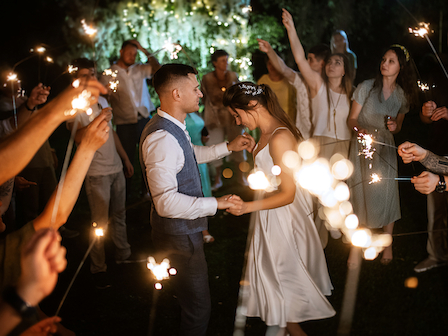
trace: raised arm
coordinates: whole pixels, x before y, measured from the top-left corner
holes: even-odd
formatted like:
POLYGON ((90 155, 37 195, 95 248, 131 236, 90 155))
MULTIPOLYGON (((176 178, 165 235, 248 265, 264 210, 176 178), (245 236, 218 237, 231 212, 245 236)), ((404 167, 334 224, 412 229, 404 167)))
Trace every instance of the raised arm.
POLYGON ((106 89, 95 79, 91 79, 85 85, 81 84, 77 89, 71 86, 28 119, 19 129, 4 139, 0 143, 0 173, 0 185, 6 181, 19 173, 28 163, 37 151, 59 125, 64 121, 71 118, 65 112, 72 109, 71 101, 84 90, 86 90, 91 93, 90 104, 96 103, 99 93, 107 93, 106 89))
POLYGON ((291 14, 285 9, 283 9, 282 18, 283 23, 287 31, 292 51, 296 62, 302 75, 310 88, 311 98, 315 97, 321 86, 323 82, 321 75, 316 72, 312 70, 306 58, 304 50, 302 45, 297 34, 291 14))
POLYGON ((148 63, 151 65, 152 69, 152 74, 154 74, 161 66, 161 65, 155 57, 146 49, 142 47, 140 43, 136 40, 132 40, 132 42, 136 47, 137 45, 137 49, 144 53, 147 57, 148 59, 147 63, 148 63))
POLYGON ((259 46, 260 51, 266 53, 271 63, 277 71, 283 75, 288 81, 292 83, 294 80, 295 76, 295 72, 285 64, 285 63, 275 52, 269 42, 266 41, 261 39, 257 39, 259 46))
MULTIPOLYGON (((87 128, 70 166, 67 171, 62 191, 56 218, 53 228, 57 229, 66 222, 76 202, 86 174, 95 153, 106 141, 109 134, 109 128, 103 114, 100 114, 87 128)), ((50 226, 57 193, 60 184, 52 195, 41 215, 34 220, 33 224, 36 230, 50 226)))

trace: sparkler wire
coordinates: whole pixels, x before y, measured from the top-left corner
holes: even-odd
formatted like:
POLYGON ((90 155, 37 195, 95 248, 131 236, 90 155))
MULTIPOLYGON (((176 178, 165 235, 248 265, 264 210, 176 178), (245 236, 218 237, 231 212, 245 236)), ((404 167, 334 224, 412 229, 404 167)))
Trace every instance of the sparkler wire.
POLYGON ((58 315, 65 300, 73 284, 83 265, 86 259, 94 245, 98 238, 99 240, 100 238, 99 236, 95 236, 95 237, 91 242, 89 246, 74 275, 66 291, 65 292, 63 297, 54 316, 58 316, 58 315))

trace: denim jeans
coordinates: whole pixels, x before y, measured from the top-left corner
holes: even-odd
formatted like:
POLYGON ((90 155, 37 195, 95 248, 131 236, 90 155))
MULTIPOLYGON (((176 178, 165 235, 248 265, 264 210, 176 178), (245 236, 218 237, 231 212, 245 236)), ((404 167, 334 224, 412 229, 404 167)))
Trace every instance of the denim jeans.
MULTIPOLYGON (((86 176, 85 185, 88 200, 91 211, 91 221, 97 223, 99 227, 105 228, 105 235, 110 231, 112 240, 116 247, 115 254, 116 260, 126 260, 131 254, 130 246, 127 239, 125 201, 125 180, 123 172, 118 173, 98 176, 86 176)), ((107 268, 105 260, 104 238, 99 238, 93 247, 90 253, 91 263, 90 269, 92 273, 105 272, 107 268)), ((97 238, 92 228, 90 236, 90 240, 97 238)))

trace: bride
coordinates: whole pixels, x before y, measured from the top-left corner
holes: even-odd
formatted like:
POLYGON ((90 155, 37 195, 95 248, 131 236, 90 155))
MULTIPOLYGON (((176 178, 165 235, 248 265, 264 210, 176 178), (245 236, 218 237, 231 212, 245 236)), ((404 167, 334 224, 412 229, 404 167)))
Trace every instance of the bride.
POLYGON ((226 211, 238 216, 247 213, 254 212, 255 218, 254 232, 251 241, 244 283, 248 283, 249 295, 243 302, 247 316, 260 317, 268 327, 266 335, 284 335, 287 331, 291 336, 306 335, 298 323, 306 321, 331 317, 336 314, 324 295, 331 295, 332 286, 329 276, 325 258, 316 228, 311 218, 312 210, 309 206, 310 194, 295 184, 292 170, 283 164, 282 158, 286 151, 296 151, 299 142, 302 138, 298 130, 280 106, 275 95, 269 86, 243 82, 234 85, 227 90, 224 96, 224 104, 236 121, 237 125, 242 125, 252 130, 259 128, 261 132, 260 140, 254 150, 254 160, 256 168, 263 171, 269 177, 273 177, 271 170, 274 165, 281 167, 280 179, 281 183, 272 194, 265 193, 257 200, 250 202, 244 202, 237 196, 233 196, 234 205, 226 211))

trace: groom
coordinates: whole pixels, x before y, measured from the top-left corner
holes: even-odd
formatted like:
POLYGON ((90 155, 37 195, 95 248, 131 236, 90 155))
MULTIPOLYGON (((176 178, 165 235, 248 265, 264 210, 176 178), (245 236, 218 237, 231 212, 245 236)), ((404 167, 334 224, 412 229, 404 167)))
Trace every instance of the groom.
POLYGON ((165 64, 154 74, 153 81, 154 87, 161 101, 161 105, 156 114, 146 126, 142 134, 140 144, 140 160, 151 196, 151 205, 150 222, 152 226, 152 240, 161 258, 168 257, 172 266, 178 270, 177 275, 170 280, 174 287, 182 312, 180 334, 184 336, 205 336, 211 309, 210 296, 208 281, 207 266, 203 249, 202 230, 207 229, 207 216, 213 216, 218 209, 226 209, 234 205, 229 200, 230 194, 219 198, 203 197, 198 164, 209 162, 227 156, 233 151, 252 150, 255 144, 254 139, 248 135, 241 135, 229 143, 224 142, 210 147, 192 145, 184 122, 186 115, 199 109, 199 101, 202 96, 196 76, 196 70, 190 66, 179 64, 165 64))

